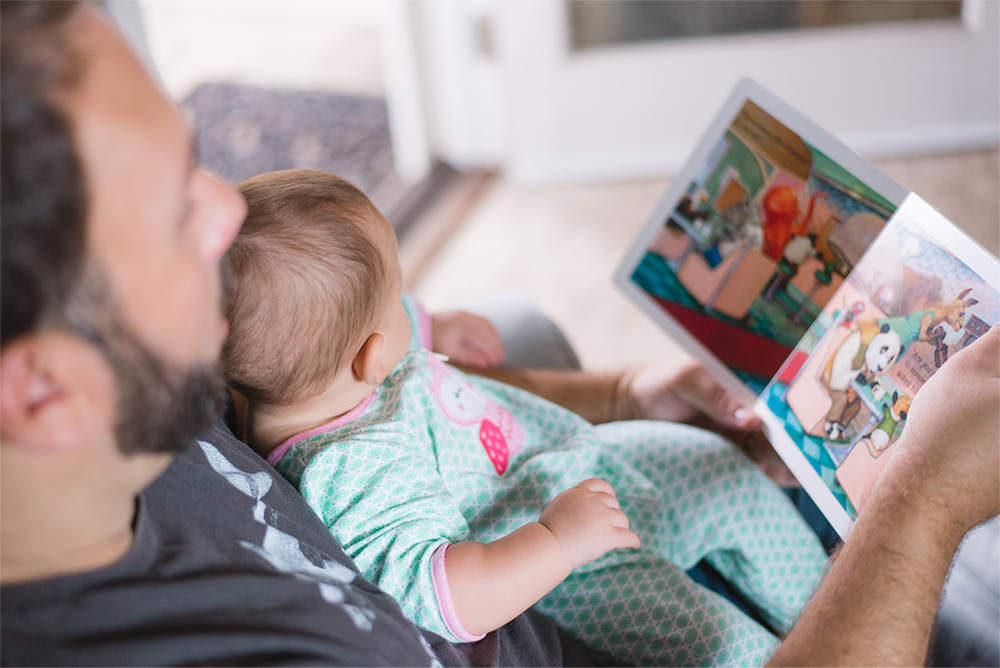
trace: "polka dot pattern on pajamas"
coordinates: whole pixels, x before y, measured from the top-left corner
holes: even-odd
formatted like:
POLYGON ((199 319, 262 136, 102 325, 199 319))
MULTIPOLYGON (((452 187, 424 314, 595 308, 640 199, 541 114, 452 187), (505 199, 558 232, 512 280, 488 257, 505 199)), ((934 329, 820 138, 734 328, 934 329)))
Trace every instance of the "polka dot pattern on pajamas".
POLYGON ((620 661, 642 665, 762 665, 778 643, 774 636, 726 600, 692 581, 683 571, 705 558, 758 609, 772 627, 789 629, 819 580, 826 556, 816 538, 781 491, 727 441, 709 432, 670 423, 630 422, 593 426, 574 414, 526 392, 484 379, 461 376, 452 386, 438 382, 426 351, 412 351, 379 389, 370 405, 351 422, 294 443, 276 466, 299 489, 368 578, 393 595, 413 622, 457 642, 441 616, 431 572, 431 557, 442 544, 468 540, 493 541, 534 520, 555 495, 589 477, 599 477, 614 485, 622 508, 643 544, 639 550, 616 550, 575 571, 536 605, 575 636, 620 661), (460 423, 429 387, 438 385, 463 389, 460 423), (502 439, 523 441, 500 467, 495 449, 502 439), (496 433, 499 412, 508 411, 517 425, 503 424, 508 433, 496 433), (486 429, 493 452, 488 452, 479 435, 486 429), (482 406, 482 421, 469 410, 482 406))

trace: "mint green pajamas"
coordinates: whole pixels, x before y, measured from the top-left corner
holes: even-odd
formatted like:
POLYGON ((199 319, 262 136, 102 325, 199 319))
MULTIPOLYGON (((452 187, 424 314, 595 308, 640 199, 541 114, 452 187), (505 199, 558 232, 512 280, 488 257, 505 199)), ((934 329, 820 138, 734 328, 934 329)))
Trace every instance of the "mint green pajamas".
POLYGON ((625 663, 656 665, 763 664, 778 643, 775 637, 728 601, 693 582, 683 571, 705 558, 747 597, 775 628, 788 629, 818 581, 826 557, 818 541, 784 495, 735 448, 715 434, 682 425, 643 421, 594 426, 576 415, 527 392, 486 379, 467 376, 420 347, 425 327, 414 327, 414 347, 375 393, 347 415, 286 442, 268 458, 296 487, 333 532, 366 577, 394 596, 412 621, 455 642, 475 640, 455 616, 443 566, 447 545, 468 540, 493 541, 534 520, 555 495, 589 477, 609 481, 643 547, 614 551, 575 571, 536 606, 585 643, 625 663))

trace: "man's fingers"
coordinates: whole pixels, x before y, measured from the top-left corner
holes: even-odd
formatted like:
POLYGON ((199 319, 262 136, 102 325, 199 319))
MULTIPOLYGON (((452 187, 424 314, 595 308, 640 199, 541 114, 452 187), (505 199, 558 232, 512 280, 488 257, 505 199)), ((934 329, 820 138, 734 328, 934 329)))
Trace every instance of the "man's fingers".
POLYGON ((1000 323, 990 328, 985 335, 957 353, 953 359, 964 355, 963 359, 971 361, 972 366, 994 378, 1000 376, 1000 365, 997 360, 1000 356, 1000 323))
POLYGON ((789 487, 796 488, 801 487, 801 484, 784 464, 768 464, 760 464, 759 467, 763 473, 769 477, 774 483, 781 487, 789 487))
POLYGON ((741 440, 734 440, 749 458, 756 463, 761 470, 774 482, 781 487, 800 487, 801 485, 775 450, 773 446, 764 434, 758 431, 751 434, 741 440))
POLYGON ((765 435, 759 431, 755 431, 736 442, 749 458, 756 462, 780 462, 782 461, 765 435))
POLYGON ((736 403, 736 407, 732 410, 732 425, 737 428, 745 430, 758 429, 762 424, 761 419, 752 410, 733 398, 736 403))
POLYGON ((682 397, 684 401, 719 424, 744 431, 759 428, 761 422, 751 409, 743 404, 740 400, 727 390, 702 367, 695 367, 688 371, 682 381, 682 397))

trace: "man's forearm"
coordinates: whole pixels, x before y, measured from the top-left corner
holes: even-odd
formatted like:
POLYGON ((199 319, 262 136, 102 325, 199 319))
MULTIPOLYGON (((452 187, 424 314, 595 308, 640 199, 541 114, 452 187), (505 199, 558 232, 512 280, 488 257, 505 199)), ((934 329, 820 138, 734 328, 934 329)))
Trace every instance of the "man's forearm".
POLYGON ((952 559, 964 535, 962 528, 949 523, 944 514, 935 514, 933 505, 924 502, 911 490, 920 489, 909 476, 896 475, 885 485, 877 487, 848 540, 834 561, 832 568, 797 624, 770 661, 768 665, 856 665, 909 666, 923 665, 940 596, 952 559))
POLYGON ((609 422, 626 417, 627 407, 623 405, 628 389, 622 385, 624 374, 620 372, 599 372, 548 370, 532 370, 493 368, 480 369, 458 365, 467 373, 488 377, 531 392, 576 413, 592 423, 597 424, 609 422))

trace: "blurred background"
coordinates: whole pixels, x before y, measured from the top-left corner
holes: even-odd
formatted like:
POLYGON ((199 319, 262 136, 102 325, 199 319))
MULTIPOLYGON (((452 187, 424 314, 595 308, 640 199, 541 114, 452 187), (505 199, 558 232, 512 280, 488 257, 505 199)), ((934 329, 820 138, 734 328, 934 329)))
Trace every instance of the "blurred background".
POLYGON ((630 0, 342 0, 335 2, 243 0, 118 0, 104 3, 161 81, 193 121, 202 162, 232 182, 275 168, 309 167, 343 174, 368 193, 398 230, 406 283, 432 309, 454 308, 491 293, 513 291, 528 297, 563 327, 587 368, 610 368, 683 354, 676 344, 613 287, 610 277, 671 181, 739 79, 752 77, 939 210, 997 255, 1000 238, 1000 5, 992 0, 719 0, 713 2, 630 0))

